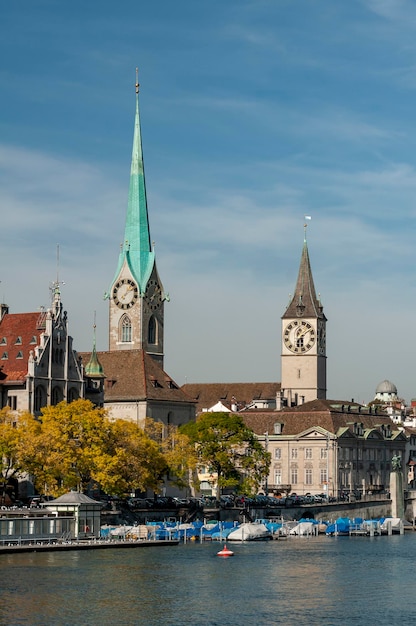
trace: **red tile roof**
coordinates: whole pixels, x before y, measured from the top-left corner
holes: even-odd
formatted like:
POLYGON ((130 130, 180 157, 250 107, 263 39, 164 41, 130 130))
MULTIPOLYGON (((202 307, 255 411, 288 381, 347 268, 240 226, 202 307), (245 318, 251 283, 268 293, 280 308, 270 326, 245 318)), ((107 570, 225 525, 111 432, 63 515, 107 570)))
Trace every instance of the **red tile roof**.
MULTIPOLYGON (((192 400, 157 363, 152 357, 143 350, 122 350, 118 351, 97 352, 98 359, 103 367, 105 378, 105 402, 145 400, 155 400, 190 403, 192 400)), ((88 362, 92 353, 78 353, 82 360, 84 367, 88 362)))
POLYGON ((201 412, 204 409, 210 408, 220 401, 229 409, 232 404, 236 403, 239 410, 243 408, 253 401, 275 400, 277 392, 280 391, 280 383, 267 383, 187 383, 182 386, 182 390, 189 396, 197 401, 197 412, 201 412))
POLYGON ((258 411, 248 411, 242 413, 245 424, 257 434, 262 435, 266 432, 274 434, 274 423, 282 423, 282 435, 295 436, 309 428, 320 427, 335 435, 342 428, 351 428, 354 423, 362 423, 364 429, 379 428, 383 425, 394 426, 390 418, 386 413, 370 414, 368 408, 347 401, 315 400, 299 406, 279 411, 270 412, 258 411))
POLYGON ((28 361, 30 353, 40 342, 40 336, 44 329, 42 323, 43 317, 38 311, 33 313, 5 314, 0 321, 0 363, 3 373, 7 374, 7 383, 24 380, 24 378, 27 373, 28 361), (2 357, 7 353, 7 358, 2 357))

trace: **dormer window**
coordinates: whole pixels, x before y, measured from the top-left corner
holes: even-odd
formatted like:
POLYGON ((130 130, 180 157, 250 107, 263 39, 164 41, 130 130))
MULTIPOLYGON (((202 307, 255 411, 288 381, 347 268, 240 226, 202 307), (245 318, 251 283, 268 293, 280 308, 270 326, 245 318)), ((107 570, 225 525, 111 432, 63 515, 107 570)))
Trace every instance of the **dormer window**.
POLYGON ((20 345, 22 344, 22 340, 21 336, 19 336, 16 338, 15 345, 20 345))
POLYGON ((16 358, 19 359, 23 359, 23 352, 21 351, 20 350, 17 354, 16 358))

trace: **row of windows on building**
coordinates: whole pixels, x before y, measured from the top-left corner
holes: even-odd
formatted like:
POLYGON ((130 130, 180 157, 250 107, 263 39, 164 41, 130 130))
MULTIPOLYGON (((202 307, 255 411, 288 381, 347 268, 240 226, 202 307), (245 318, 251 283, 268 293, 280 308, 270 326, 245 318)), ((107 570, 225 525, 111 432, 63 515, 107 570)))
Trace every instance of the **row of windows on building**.
MULTIPOLYGON (((304 471, 304 479, 303 484, 308 485, 314 485, 314 476, 313 469, 305 468, 304 471)), ((298 468, 291 468, 290 475, 290 481, 291 485, 295 485, 299 484, 299 475, 298 468)), ((319 483, 325 485, 328 481, 328 474, 326 468, 319 468, 319 483)), ((274 484, 279 485, 283 484, 282 472, 279 468, 274 471, 274 484)))
MULTIPOLYGON (((310 461, 313 457, 313 448, 304 448, 304 458, 310 461)), ((282 448, 274 448, 274 458, 279 461, 282 457, 282 448)), ((326 459, 328 452, 327 448, 319 448, 319 459, 326 459)), ((298 448, 291 448, 290 455, 291 459, 298 459, 298 448)))
MULTIPOLYGON (((62 349, 58 349, 58 348, 52 351, 52 362, 54 363, 61 364, 61 366, 64 362, 64 350, 62 349)), ((7 351, 4 351, 1 356, 1 360, 8 360, 9 356, 7 351)), ((24 355, 22 351, 18 351, 17 356, 16 354, 16 359, 23 359, 24 355)))
MULTIPOLYGON (((1 360, 8 360, 9 356, 7 351, 5 351, 2 353, 1 360)), ((23 359, 23 352, 21 351, 19 351, 16 356, 16 359, 23 359)))
MULTIPOLYGON (((369 448, 365 449, 361 448, 350 448, 346 447, 338 449, 338 458, 341 460, 351 460, 353 459, 373 461, 386 459, 386 455, 391 456, 391 451, 380 448, 369 448)), ((303 458, 306 460, 312 460, 314 457, 314 449, 315 451, 315 459, 317 454, 319 459, 324 460, 328 458, 328 448, 303 448, 303 458)), ((298 453, 298 448, 290 448, 290 457, 293 461, 301 457, 298 453)), ((274 459, 279 460, 282 458, 282 448, 274 448, 274 459)))
MULTIPOLYGON (((18 336, 15 341, 14 344, 15 345, 22 345, 23 341, 21 336, 18 336)), ((0 345, 7 345, 7 339, 6 337, 2 337, 0 341, 0 345)), ((32 345, 36 345, 37 343, 37 339, 34 335, 29 343, 32 345)))

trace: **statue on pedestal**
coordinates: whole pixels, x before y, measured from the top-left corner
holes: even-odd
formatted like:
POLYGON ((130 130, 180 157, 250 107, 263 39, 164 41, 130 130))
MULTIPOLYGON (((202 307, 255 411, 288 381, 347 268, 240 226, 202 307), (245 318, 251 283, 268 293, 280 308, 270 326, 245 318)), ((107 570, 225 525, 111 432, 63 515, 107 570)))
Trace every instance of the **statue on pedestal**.
POLYGON ((401 456, 399 455, 394 455, 391 460, 391 467, 393 472, 398 472, 402 470, 401 456))

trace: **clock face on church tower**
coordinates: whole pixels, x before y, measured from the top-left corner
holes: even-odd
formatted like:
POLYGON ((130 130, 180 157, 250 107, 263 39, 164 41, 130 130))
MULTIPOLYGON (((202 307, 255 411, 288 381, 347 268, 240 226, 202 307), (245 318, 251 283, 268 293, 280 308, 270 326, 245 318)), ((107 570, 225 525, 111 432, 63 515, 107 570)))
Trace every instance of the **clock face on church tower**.
POLYGON ((124 278, 126 279, 120 279, 115 285, 113 289, 113 298, 115 303, 119 308, 124 309, 128 309, 132 307, 135 303, 138 297, 138 288, 134 281, 131 279, 124 278))
POLYGON ((161 288, 157 281, 153 280, 149 280, 146 289, 145 293, 147 302, 151 310, 155 311, 155 310, 159 308, 162 303, 163 298, 162 297, 162 293, 161 288))
POLYGON ((294 320, 288 323, 284 329, 283 334, 284 343, 287 349, 294 353, 302 354, 308 352, 313 346, 315 344, 316 338, 315 330, 311 323, 301 319, 297 320, 294 320))

